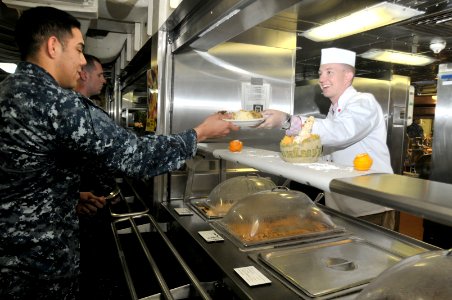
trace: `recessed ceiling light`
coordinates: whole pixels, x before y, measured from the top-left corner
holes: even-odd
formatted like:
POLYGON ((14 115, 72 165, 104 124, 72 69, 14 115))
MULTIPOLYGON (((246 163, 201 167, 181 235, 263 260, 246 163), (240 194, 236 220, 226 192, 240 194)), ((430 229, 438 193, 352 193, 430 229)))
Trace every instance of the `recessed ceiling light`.
POLYGON ((357 55, 363 58, 392 63, 407 65, 420 66, 425 66, 437 60, 428 56, 406 52, 402 52, 388 49, 371 49, 359 55, 357 55))
POLYGON ((308 30, 301 34, 303 36, 311 40, 319 42, 324 41, 330 41, 373 29, 398 22, 424 13, 425 12, 392 3, 384 2, 378 4, 353 13, 347 16, 314 28, 308 30))

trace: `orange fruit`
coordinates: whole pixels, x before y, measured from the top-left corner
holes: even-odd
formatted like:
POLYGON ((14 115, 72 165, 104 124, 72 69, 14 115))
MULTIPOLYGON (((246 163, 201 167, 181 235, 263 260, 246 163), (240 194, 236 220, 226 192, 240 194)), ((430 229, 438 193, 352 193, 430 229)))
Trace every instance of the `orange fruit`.
POLYGON ((371 157, 366 153, 363 153, 356 155, 353 162, 354 166, 354 169, 361 171, 365 171, 369 170, 372 165, 373 161, 371 157))
POLYGON ((295 136, 289 136, 285 135, 281 142, 281 144, 285 145, 289 145, 293 143, 294 137, 295 136))
POLYGON ((239 152, 241 151, 243 147, 243 143, 239 140, 232 140, 229 144, 229 150, 232 152, 239 152))

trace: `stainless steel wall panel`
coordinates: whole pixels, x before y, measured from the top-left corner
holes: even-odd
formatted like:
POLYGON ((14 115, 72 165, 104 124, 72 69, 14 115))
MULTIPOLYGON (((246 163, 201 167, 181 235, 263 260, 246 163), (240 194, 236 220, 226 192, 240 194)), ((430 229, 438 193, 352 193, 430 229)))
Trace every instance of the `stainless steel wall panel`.
POLYGON ((258 26, 248 30, 236 37, 230 40, 230 42, 241 43, 246 44, 261 45, 269 47, 281 48, 294 50, 296 47, 296 35, 292 32, 287 32, 278 30, 270 29, 258 26))
MULTIPOLYGON (((173 51, 180 51, 180 49, 186 49, 189 45, 192 49, 196 49, 206 51, 229 40, 263 22, 269 19, 278 13, 300 2, 300 0, 280 0, 276 1, 260 0, 219 0, 215 1, 206 1, 202 7, 197 7, 190 18, 175 30, 172 45, 173 51)), ((293 22, 290 25, 292 33, 296 31, 297 22, 293 22)), ((169 23, 168 27, 173 27, 169 23)))
POLYGON ((388 112, 388 132, 387 141, 391 156, 391 164, 395 174, 403 174, 404 161, 406 150, 405 144, 406 136, 406 124, 408 101, 410 90, 410 78, 405 76, 393 75, 390 81, 390 88, 388 112))
POLYGON ((322 95, 321 90, 318 84, 318 80, 311 80, 307 81, 303 81, 300 86, 295 87, 294 112, 295 114, 310 115, 320 118, 326 118, 331 104, 330 100, 322 95))
MULTIPOLYGON (((151 63, 151 68, 157 64, 158 91, 157 116, 157 125, 156 134, 168 134, 170 130, 170 121, 169 114, 171 103, 172 68, 170 67, 172 63, 172 57, 167 43, 168 33, 164 31, 159 30, 157 35, 152 36, 151 63)), ((165 201, 169 198, 167 186, 169 181, 167 173, 154 177, 154 186, 153 193, 154 204, 165 201)))
MULTIPOLYGON (((225 43, 205 52, 193 50, 188 52, 174 55, 174 72, 172 118, 172 125, 171 132, 178 132, 195 126, 209 115, 221 110, 236 111, 242 108, 242 84, 251 82, 252 78, 261 78, 264 84, 269 84, 271 89, 270 99, 271 103, 268 107, 292 113, 292 102, 294 90, 294 73, 295 51, 286 49, 256 45, 236 43, 225 43)), ((244 128, 223 139, 228 141, 235 138, 251 141, 261 140, 265 139, 265 143, 278 143, 284 132, 280 130, 250 129, 244 128)))
MULTIPOLYGON (((151 63, 157 62, 158 70, 158 93, 159 91, 157 110, 157 127, 156 134, 169 134, 171 121, 170 117, 170 113, 172 102, 172 84, 173 70, 172 66, 173 62, 173 56, 170 51, 169 46, 166 42, 168 38, 168 33, 160 30, 157 37, 158 38, 156 44, 153 40, 153 48, 151 60, 151 63)), ((151 37, 154 39, 155 36, 151 37)))
POLYGON ((452 63, 440 65, 438 74, 437 93, 437 101, 435 110, 434 129, 432 151, 432 172, 430 179, 437 181, 448 183, 452 183, 452 171, 451 173, 452 159, 451 142, 452 120, 451 116, 452 112, 452 63))

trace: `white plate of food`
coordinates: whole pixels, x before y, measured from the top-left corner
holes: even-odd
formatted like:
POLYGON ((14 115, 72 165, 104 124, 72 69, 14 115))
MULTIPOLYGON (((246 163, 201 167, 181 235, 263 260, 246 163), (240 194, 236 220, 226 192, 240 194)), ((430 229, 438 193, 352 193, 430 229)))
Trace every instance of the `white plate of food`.
POLYGON ((262 115, 262 113, 250 110, 251 111, 243 110, 238 110, 240 111, 229 113, 232 114, 233 119, 223 119, 226 121, 231 122, 235 125, 239 126, 240 127, 254 127, 260 124, 265 120, 262 115))
POLYGON ((262 123, 265 119, 266 118, 259 118, 255 119, 245 120, 227 119, 222 119, 224 120, 240 127, 254 127, 262 123))

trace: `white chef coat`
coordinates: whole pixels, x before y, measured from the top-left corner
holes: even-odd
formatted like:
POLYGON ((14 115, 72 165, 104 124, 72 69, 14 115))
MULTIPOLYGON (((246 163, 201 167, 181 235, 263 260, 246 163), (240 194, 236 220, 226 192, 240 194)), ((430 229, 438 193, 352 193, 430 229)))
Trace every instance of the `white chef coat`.
MULTIPOLYGON (((332 105, 326 119, 316 119, 313 126, 312 133, 319 135, 323 146, 324 155, 329 155, 332 162, 347 166, 353 166, 353 161, 356 155, 362 153, 368 153, 374 161, 370 171, 377 173, 393 173, 390 161, 390 155, 386 142, 387 132, 385 120, 381 107, 372 94, 357 92, 351 85, 340 97, 336 105, 332 105)), ((351 197, 334 193, 326 193, 325 197, 326 205, 349 215, 356 217, 384 212, 390 209, 351 197)))

